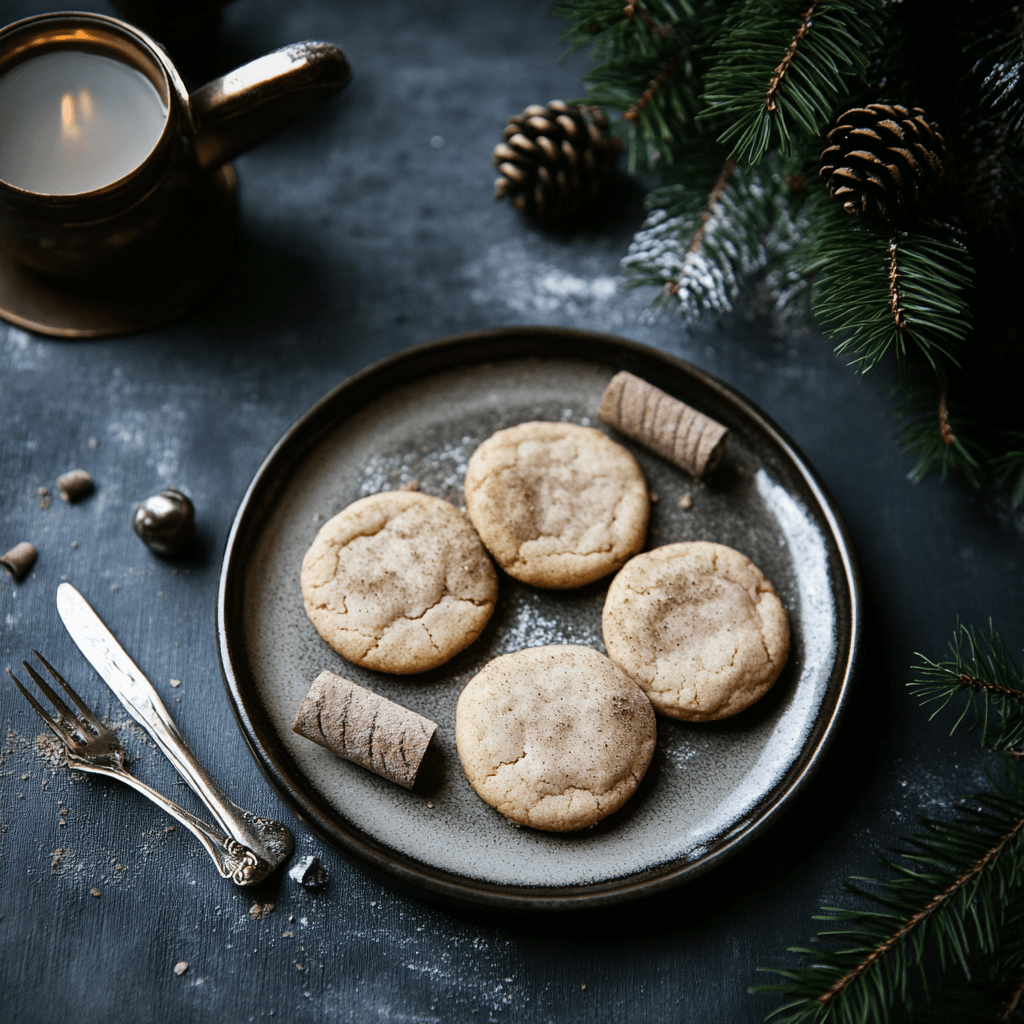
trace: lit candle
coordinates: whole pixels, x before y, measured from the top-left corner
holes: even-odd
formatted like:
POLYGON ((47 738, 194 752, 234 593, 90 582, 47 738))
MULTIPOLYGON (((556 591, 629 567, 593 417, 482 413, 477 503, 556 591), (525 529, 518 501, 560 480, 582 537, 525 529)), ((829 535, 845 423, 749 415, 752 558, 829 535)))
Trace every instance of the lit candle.
POLYGON ((0 179, 15 187, 36 193, 64 195, 93 191, 120 179, 142 163, 161 136, 168 110, 155 86, 141 71, 117 59, 86 51, 62 49, 25 60, 0 77, 0 179))

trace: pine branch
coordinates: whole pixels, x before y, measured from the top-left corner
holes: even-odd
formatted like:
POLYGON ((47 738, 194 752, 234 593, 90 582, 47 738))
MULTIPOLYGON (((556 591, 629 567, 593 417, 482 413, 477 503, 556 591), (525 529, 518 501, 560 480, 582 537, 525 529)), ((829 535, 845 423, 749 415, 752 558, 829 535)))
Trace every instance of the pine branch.
POLYGON ((951 398, 948 382, 930 377, 925 382, 910 385, 903 400, 897 408, 897 417, 903 421, 897 432, 897 440, 905 451, 916 454, 918 458, 908 477, 916 484, 935 473, 944 481, 951 472, 956 472, 972 487, 979 488, 983 480, 983 462, 988 458, 986 450, 972 435, 972 425, 951 398))
POLYGON ((818 934, 815 948, 797 948, 805 963, 793 969, 772 969, 786 981, 756 989, 780 994, 785 1002, 768 1018, 786 1024, 846 1024, 889 1020, 894 1006, 909 1012, 915 1004, 927 1003, 935 972, 943 979, 969 979, 972 962, 997 955, 1008 909, 1024 892, 1024 881, 1018 868, 1024 849, 1024 777, 1008 763, 1008 789, 979 794, 957 808, 955 820, 944 822, 922 819, 920 830, 908 841, 910 848, 881 863, 890 876, 884 880, 858 879, 844 887, 852 894, 873 903, 878 909, 826 908, 822 920, 842 923, 842 928, 818 934))
POLYGON ((1003 116, 1013 131, 1018 132, 1024 127, 1024 13, 1019 6, 1013 6, 996 17, 984 41, 989 51, 973 65, 972 72, 979 79, 982 98, 992 111, 1003 116))
POLYGON ((957 698, 963 696, 965 700, 951 728, 951 733, 973 712, 972 727, 981 726, 981 744, 991 749, 1024 755, 1024 668, 1016 661, 999 635, 991 626, 979 636, 974 629, 959 624, 950 648, 952 659, 935 663, 920 654, 916 680, 911 685, 913 694, 920 698, 922 705, 936 704, 930 717, 934 718, 957 698))
POLYGON ((703 309, 721 313, 730 309, 745 277, 765 266, 768 259, 767 240, 780 230, 785 211, 779 209, 773 181, 766 187, 758 173, 748 168, 739 168, 731 158, 723 164, 713 179, 703 174, 688 184, 681 184, 652 193, 651 202, 659 204, 635 238, 622 264, 633 285, 659 285, 662 290, 661 300, 676 299, 684 315, 698 315, 703 309))
POLYGON ((588 87, 586 103, 625 113, 615 127, 628 144, 630 174, 640 166, 672 166, 681 147, 701 136, 695 120, 702 104, 699 98, 702 61, 720 27, 728 0, 632 0, 624 5, 620 0, 584 0, 580 3, 562 2, 555 5, 554 15, 572 22, 563 37, 573 50, 590 44, 594 65, 583 80, 588 87))
POLYGON ((773 145, 786 155, 793 151, 795 133, 801 143, 818 138, 855 79, 863 79, 880 44, 878 6, 870 0, 788 0, 784 2, 746 0, 733 9, 715 48, 715 59, 707 75, 704 101, 709 109, 699 117, 719 126, 718 142, 732 146, 732 153, 756 164, 773 145))
POLYGON ((1024 431, 1011 436, 1011 448, 993 461, 993 469, 999 482, 1004 484, 1009 478, 1015 481, 1013 487, 1011 499, 1012 507, 1017 508, 1024 500, 1024 431))
POLYGON ((1024 895, 1019 894, 1006 907, 1005 920, 996 937, 993 950, 989 955, 973 958, 970 967, 970 977, 953 980, 933 991, 930 1003, 912 1015, 910 1024, 995 1024, 1001 1022, 1021 1022, 1024 997, 1024 895))
POLYGON ((817 215, 821 225, 816 242, 817 255, 809 270, 816 275, 816 300, 813 308, 827 334, 845 336, 837 347, 838 354, 853 354, 852 364, 865 374, 875 367, 890 350, 894 351, 903 382, 908 382, 908 356, 921 356, 936 374, 958 362, 956 349, 970 334, 970 313, 966 297, 972 274, 969 254, 962 247, 915 232, 897 231, 880 235, 845 214, 837 203, 820 203, 817 215))

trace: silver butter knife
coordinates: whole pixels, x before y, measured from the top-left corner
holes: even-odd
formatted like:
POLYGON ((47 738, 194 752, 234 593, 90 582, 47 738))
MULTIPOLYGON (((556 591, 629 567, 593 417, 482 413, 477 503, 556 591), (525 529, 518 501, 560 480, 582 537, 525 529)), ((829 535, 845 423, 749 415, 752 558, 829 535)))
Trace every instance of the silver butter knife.
POLYGON ((265 877, 289 857, 294 847, 293 837, 285 825, 276 820, 261 818, 233 803, 205 770, 188 746, 151 683, 128 655, 83 596, 69 583, 60 583, 55 600, 61 620, 78 647, 135 720, 146 730, 188 784, 207 807, 223 830, 247 850, 242 884, 251 884, 265 877))

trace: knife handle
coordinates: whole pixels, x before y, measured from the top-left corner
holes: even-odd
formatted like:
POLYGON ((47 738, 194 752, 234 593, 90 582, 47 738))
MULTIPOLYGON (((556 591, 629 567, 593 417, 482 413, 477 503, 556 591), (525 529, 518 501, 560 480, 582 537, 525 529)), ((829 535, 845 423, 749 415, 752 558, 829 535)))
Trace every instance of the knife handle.
POLYGON ((132 716, 147 732, 183 778, 213 815, 220 827, 238 843, 252 851, 259 859, 261 867, 271 870, 285 860, 295 847, 290 831, 279 821, 261 818, 233 803, 206 771, 189 747, 152 684, 134 662, 81 594, 68 583, 60 583, 57 595, 58 612, 70 634, 83 653, 132 716))
MULTIPOLYGON (((210 811, 219 825, 237 842, 251 850, 270 868, 279 864, 292 852, 294 843, 291 834, 281 822, 261 818, 231 801, 194 754, 151 683, 136 669, 137 674, 132 673, 131 684, 116 692, 132 715, 146 730, 186 782, 210 811)), ((116 666, 123 673, 125 668, 116 666)))

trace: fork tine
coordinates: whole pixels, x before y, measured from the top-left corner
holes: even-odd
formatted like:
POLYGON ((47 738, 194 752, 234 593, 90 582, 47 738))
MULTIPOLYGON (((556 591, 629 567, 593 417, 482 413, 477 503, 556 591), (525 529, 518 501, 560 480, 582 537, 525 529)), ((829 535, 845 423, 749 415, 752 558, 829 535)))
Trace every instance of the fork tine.
POLYGON ((56 722, 52 718, 12 672, 11 668, 7 667, 6 672, 28 701, 39 716, 67 747, 75 742, 73 738, 62 726, 56 722))
POLYGON ((26 660, 21 663, 34 682, 48 699, 57 711, 59 721, 70 728, 76 727, 81 729, 81 725, 71 710, 61 698, 47 683, 43 678, 26 660))
POLYGON ((75 704, 88 723, 99 733, 104 731, 104 726, 98 718, 60 674, 37 650, 33 649, 32 653, 36 656, 75 704))

